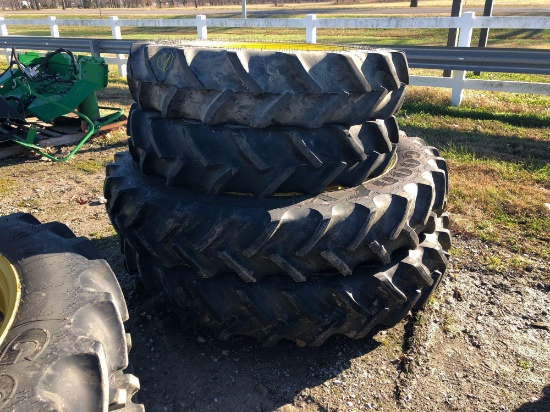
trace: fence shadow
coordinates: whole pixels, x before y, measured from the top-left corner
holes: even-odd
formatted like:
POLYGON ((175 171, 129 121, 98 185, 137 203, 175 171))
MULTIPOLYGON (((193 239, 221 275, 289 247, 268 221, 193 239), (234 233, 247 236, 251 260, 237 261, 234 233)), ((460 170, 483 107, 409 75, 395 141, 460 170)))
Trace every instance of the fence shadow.
POLYGON ((493 34, 491 37, 499 39, 520 38, 525 39, 529 39, 538 37, 544 33, 543 29, 517 29, 515 30, 511 30, 508 32, 500 34, 493 34))
MULTIPOLYGON (((445 126, 434 126, 429 124, 425 126, 401 126, 408 135, 417 136, 423 138, 430 144, 443 149, 451 149, 485 158, 511 162, 521 165, 526 170, 533 171, 547 166, 550 155, 550 143, 546 140, 515 136, 504 136, 492 131, 486 132, 474 122, 470 130, 456 130, 452 124, 445 126)), ((452 107, 447 107, 435 104, 416 103, 404 105, 400 115, 410 114, 423 112, 432 115, 471 120, 492 120, 508 124, 512 126, 550 129, 550 119, 533 115, 508 113, 504 114, 484 112, 462 108, 458 110, 452 107)))
POLYGON ((460 132, 447 128, 442 128, 410 126, 403 126, 400 128, 410 136, 416 136, 423 139, 429 144, 444 150, 451 150, 469 156, 509 162, 520 165, 524 170, 532 172, 547 167, 550 156, 550 144, 546 141, 516 137, 504 137, 496 134, 484 133, 480 131, 460 132))
POLYGON ((550 117, 545 116, 520 113, 496 113, 483 110, 483 111, 461 106, 451 106, 440 104, 431 103, 426 101, 409 100, 403 106, 400 112, 415 113, 428 113, 432 115, 447 116, 476 120, 494 120, 509 124, 513 126, 524 127, 550 127, 550 117))

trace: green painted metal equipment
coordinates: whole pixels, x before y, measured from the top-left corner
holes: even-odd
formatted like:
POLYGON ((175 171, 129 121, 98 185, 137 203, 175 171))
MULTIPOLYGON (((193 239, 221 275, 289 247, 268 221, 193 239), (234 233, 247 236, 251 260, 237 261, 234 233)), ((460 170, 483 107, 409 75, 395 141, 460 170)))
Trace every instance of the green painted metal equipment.
POLYGON ((16 53, 13 48, 9 68, 0 77, 0 141, 9 140, 35 151, 54 161, 65 161, 70 159, 90 137, 104 126, 120 119, 124 110, 98 106, 96 92, 104 89, 108 82, 108 67, 102 58, 86 56, 75 56, 68 50, 60 49, 42 56, 34 52, 16 53), (81 121, 85 135, 67 156, 60 158, 51 155, 43 151, 36 141, 38 124, 28 119, 35 118, 44 123, 56 124, 71 114, 76 115, 81 121), (108 109, 113 112, 104 117, 100 116, 100 109, 108 109))

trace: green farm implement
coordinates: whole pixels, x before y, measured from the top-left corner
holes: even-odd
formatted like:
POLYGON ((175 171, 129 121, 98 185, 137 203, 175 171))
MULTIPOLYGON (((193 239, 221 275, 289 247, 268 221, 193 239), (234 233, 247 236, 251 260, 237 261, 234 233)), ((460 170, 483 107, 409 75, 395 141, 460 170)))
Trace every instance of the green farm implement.
POLYGON ((76 56, 68 50, 60 49, 42 56, 34 52, 16 53, 13 48, 8 69, 0 77, 0 143, 10 141, 36 152, 54 161, 65 161, 70 159, 91 136, 107 126, 123 119, 123 109, 98 106, 96 92, 103 90, 108 84, 108 67, 102 58, 86 56, 76 56), (72 130, 72 134, 77 137, 75 147, 64 157, 54 156, 44 151, 44 141, 56 136, 67 136, 67 130, 72 130), (102 116, 99 110, 110 111, 106 116, 102 116))

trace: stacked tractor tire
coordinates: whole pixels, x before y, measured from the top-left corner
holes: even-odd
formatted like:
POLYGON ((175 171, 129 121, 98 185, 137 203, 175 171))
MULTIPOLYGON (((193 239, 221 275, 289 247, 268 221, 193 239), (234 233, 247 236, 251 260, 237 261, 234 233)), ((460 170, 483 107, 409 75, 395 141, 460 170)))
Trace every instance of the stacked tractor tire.
POLYGON ((109 216, 122 238, 127 267, 138 276, 157 304, 178 314, 185 325, 204 324, 224 340, 234 335, 252 336, 268 346, 286 338, 302 346, 317 346, 336 333, 359 339, 374 330, 395 325, 412 310, 423 305, 445 273, 450 239, 445 209, 448 186, 447 166, 434 147, 400 132, 394 115, 401 105, 409 78, 405 54, 389 50, 306 51, 284 52, 248 49, 232 50, 213 47, 135 44, 129 58, 129 87, 135 103, 128 118, 129 153, 121 153, 107 168, 105 191, 109 216))

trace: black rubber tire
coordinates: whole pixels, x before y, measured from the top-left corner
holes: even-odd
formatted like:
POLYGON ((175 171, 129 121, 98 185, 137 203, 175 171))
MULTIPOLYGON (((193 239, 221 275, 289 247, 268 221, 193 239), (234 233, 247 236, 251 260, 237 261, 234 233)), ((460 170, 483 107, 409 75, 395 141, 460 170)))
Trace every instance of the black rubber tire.
POLYGON ((139 380, 134 376, 123 371, 128 365, 128 352, 131 346, 130 336, 125 333, 123 322, 128 319, 128 313, 122 293, 115 276, 92 243, 84 238, 77 238, 65 225, 58 223, 41 224, 32 215, 19 213, 0 217, 0 252, 16 269, 22 286, 20 304, 14 321, 5 340, 0 345, 0 409, 4 410, 29 412, 36 411, 144 411, 143 406, 133 403, 131 399, 139 388, 139 380))
POLYGON ((130 154, 138 162, 143 173, 164 177, 168 186, 199 188, 210 194, 227 192, 250 193, 262 197, 278 192, 290 192, 318 194, 330 186, 340 186, 349 187, 359 185, 368 178, 382 174, 392 159, 394 146, 399 141, 399 130, 395 117, 384 120, 371 121, 348 128, 336 125, 312 129, 289 127, 274 127, 259 129, 231 125, 217 126, 204 125, 193 121, 160 118, 160 112, 146 111, 133 107, 128 125, 130 154))
POLYGON ((316 128, 326 124, 341 124, 349 126, 363 123, 369 119, 388 118, 398 110, 403 102, 405 86, 409 81, 407 61, 403 52, 378 49, 331 52, 313 51, 284 52, 261 50, 229 50, 192 46, 177 46, 134 43, 129 56, 128 83, 132 96, 142 109, 161 111, 163 117, 194 119, 206 124, 230 123, 260 128, 276 125, 316 128))
POLYGON ((302 346, 318 346, 332 335, 342 334, 355 339, 364 337, 375 328, 390 327, 402 320, 411 310, 421 307, 444 275, 448 263, 446 251, 450 245, 450 236, 446 228, 447 220, 445 214, 444 219, 438 218, 434 220, 435 232, 420 235, 421 243, 417 249, 400 251, 389 264, 382 266, 357 266, 352 276, 313 276, 306 282, 297 283, 289 279, 276 276, 271 276, 254 283, 245 282, 236 275, 226 273, 211 279, 200 279, 193 275, 192 270, 184 266, 167 268, 147 253, 138 254, 127 248, 127 259, 137 262, 137 270, 145 283, 158 285, 152 295, 164 294, 166 307, 178 314, 184 325, 189 327, 195 324, 202 324, 212 329, 219 339, 226 340, 233 335, 242 335, 254 337, 266 346, 272 346, 282 339, 288 339, 302 346))
POLYGON ((236 195, 211 196, 182 188, 167 188, 163 179, 143 175, 127 153, 115 155, 116 163, 108 165, 104 191, 108 213, 117 232, 138 252, 147 251, 168 267, 186 265, 191 267, 202 277, 211 277, 219 273, 236 272, 246 281, 253 282, 269 275, 291 275, 295 281, 305 281, 310 274, 329 274, 338 272, 349 276, 356 265, 371 262, 389 264, 394 251, 402 249, 415 249, 419 243, 418 234, 430 230, 430 215, 442 213, 446 205, 447 177, 445 161, 438 157, 437 149, 428 147, 420 139, 402 136, 398 145, 395 165, 388 173, 354 188, 324 193, 315 197, 301 196, 275 196, 259 199, 236 195))

